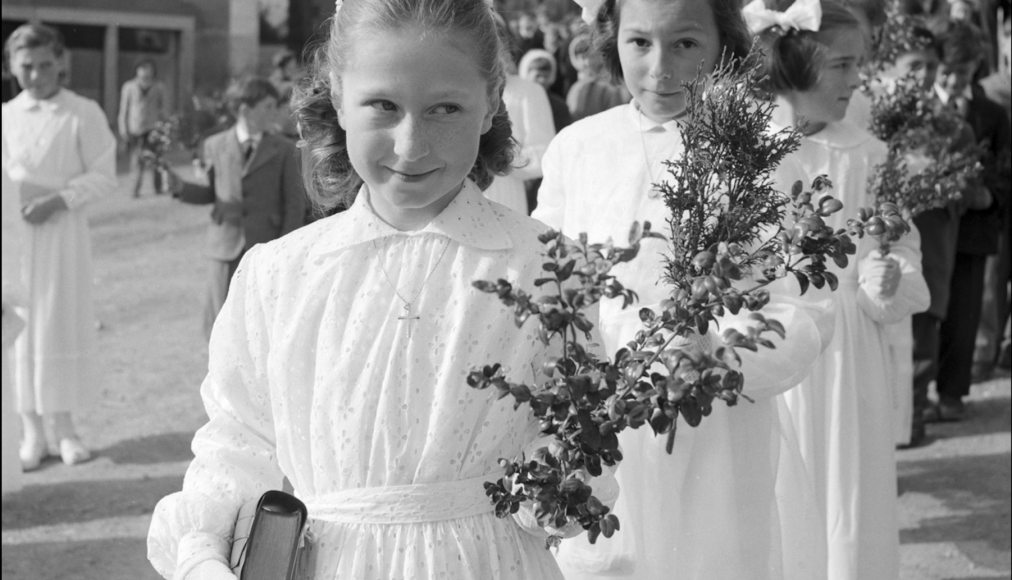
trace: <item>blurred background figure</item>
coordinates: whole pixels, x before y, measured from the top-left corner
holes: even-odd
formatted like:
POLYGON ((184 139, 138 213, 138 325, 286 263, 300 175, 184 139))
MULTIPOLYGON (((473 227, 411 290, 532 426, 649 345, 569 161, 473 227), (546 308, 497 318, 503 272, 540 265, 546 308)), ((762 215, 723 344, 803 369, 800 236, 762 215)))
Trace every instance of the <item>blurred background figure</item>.
POLYGON ((24 431, 19 453, 24 470, 36 469, 48 454, 58 454, 68 466, 88 460, 91 454, 77 436, 71 414, 94 400, 95 320, 92 301, 93 274, 90 230, 83 206, 115 189, 116 142, 105 115, 97 103, 60 86, 66 62, 65 45, 58 31, 42 24, 26 24, 17 28, 5 43, 5 55, 22 91, 3 107, 3 170, 5 178, 4 196, 19 196, 22 217, 28 225, 26 259, 29 272, 25 280, 27 305, 17 313, 26 320, 26 328, 16 340, 14 374, 17 406, 22 418, 24 431))
MULTIPOLYGON (((1008 369, 1010 365, 1010 292, 1009 285, 1012 280, 1012 251, 1009 234, 1012 203, 1006 203, 1003 209, 999 241, 998 254, 988 257, 985 269, 985 278, 980 327, 977 334, 974 360, 973 379, 977 381, 986 380, 992 376, 996 368, 1008 369)), ((989 99, 1001 105, 1008 117, 1012 117, 1012 48, 1012 20, 1008 11, 1002 10, 999 14, 1000 25, 997 70, 981 80, 980 86, 989 99)))
MULTIPOLYGON (((502 99, 512 124, 513 137, 518 144, 519 151, 512 172, 504 176, 496 176, 492 183, 483 193, 486 197, 522 214, 530 214, 525 181, 542 177, 541 160, 549 143, 555 135, 552 111, 547 92, 538 83, 521 77, 512 62, 506 62, 506 81, 502 99)), ((497 16, 498 29, 507 53, 514 54, 517 44, 504 20, 497 16)), ((534 22, 533 15, 528 14, 530 21, 534 22)))
POLYGON ((274 240, 305 224, 307 199, 303 185, 299 156, 292 142, 271 132, 277 120, 278 93, 270 81, 253 76, 233 84, 226 92, 225 98, 236 119, 234 126, 209 137, 204 144, 201 165, 206 175, 203 183, 184 183, 174 194, 185 203, 213 205, 204 256, 209 257, 207 290, 204 305, 204 332, 209 337, 215 320, 225 301, 232 277, 242 257, 253 245, 274 240))
POLYGON ((291 110, 290 103, 294 88, 302 77, 303 73, 295 53, 286 49, 275 54, 272 60, 273 69, 268 79, 278 92, 277 129, 278 133, 293 141, 297 141, 299 137, 295 119, 291 110))
MULTIPOLYGON (((2 432, 2 496, 19 491, 23 487, 22 469, 18 453, 18 446, 21 439, 20 420, 15 410, 11 360, 13 343, 24 327, 24 320, 14 311, 14 306, 23 307, 26 303, 23 276, 23 265, 26 248, 26 225, 21 216, 21 204, 14 185, 7 172, 2 172, 2 263, 2 365, 0 369, 0 382, 2 386, 2 414, 0 418, 0 428, 2 432)), ((8 158, 6 143, 4 138, 2 158, 8 158)))
POLYGON ((154 62, 150 60, 142 60, 136 65, 133 78, 124 83, 121 91, 118 124, 119 135, 126 148, 133 167, 137 172, 133 192, 134 197, 140 196, 144 175, 150 171, 153 177, 153 185, 155 193, 160 193, 163 189, 161 174, 154 165, 147 163, 142 153, 148 142, 149 136, 159 122, 169 117, 168 100, 165 87, 157 78, 157 70, 154 62))
MULTIPOLYGON (((551 91, 550 87, 555 83, 557 76, 557 69, 556 62, 552 54, 546 50, 540 49, 534 49, 527 52, 521 59, 518 72, 520 77, 536 83, 545 89, 549 102, 555 135, 571 123, 571 117, 567 105, 563 99, 551 91)), ((541 183, 541 177, 524 181, 528 212, 533 212, 537 205, 537 193, 541 183)))
POLYGON ((628 102, 631 97, 625 88, 610 81, 607 76, 602 58, 592 45, 590 34, 582 33, 572 39, 569 46, 570 61, 577 72, 577 80, 569 90, 566 100, 573 122, 628 102))

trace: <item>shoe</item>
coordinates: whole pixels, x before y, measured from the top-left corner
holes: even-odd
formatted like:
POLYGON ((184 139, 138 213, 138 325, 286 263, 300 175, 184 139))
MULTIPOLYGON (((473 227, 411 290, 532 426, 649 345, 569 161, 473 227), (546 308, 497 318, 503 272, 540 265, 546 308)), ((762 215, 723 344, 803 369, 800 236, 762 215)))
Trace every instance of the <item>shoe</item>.
POLYGON ((995 368, 992 364, 984 363, 974 363, 972 368, 971 377, 971 383, 981 383, 990 380, 994 375, 995 368))
POLYGON ((87 461, 91 459, 91 454, 89 450, 85 448, 81 442, 75 438, 66 438, 61 440, 59 446, 60 456, 64 464, 69 465, 76 465, 87 461))
POLYGON ((23 441, 19 449, 19 456, 23 471, 28 472, 38 469, 48 455, 48 449, 45 441, 40 441, 34 442, 23 441))
POLYGON ((965 405, 961 398, 941 397, 935 408, 936 413, 939 421, 946 422, 955 422, 963 420, 966 414, 965 405))
POLYGON ((996 366, 1002 369, 1009 370, 1012 365, 1012 344, 1006 342, 1002 348, 996 362, 996 366))
POLYGON ((910 449, 920 447, 926 444, 927 440, 925 424, 922 422, 912 426, 909 441, 904 444, 897 445, 897 449, 910 449))

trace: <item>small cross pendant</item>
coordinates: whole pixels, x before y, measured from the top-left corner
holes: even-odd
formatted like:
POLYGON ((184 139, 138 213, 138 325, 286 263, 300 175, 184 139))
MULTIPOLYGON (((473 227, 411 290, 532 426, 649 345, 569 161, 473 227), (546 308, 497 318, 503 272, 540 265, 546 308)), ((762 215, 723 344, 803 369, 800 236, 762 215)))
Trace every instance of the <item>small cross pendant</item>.
POLYGON ((412 326, 413 322, 420 319, 420 316, 412 312, 412 303, 405 302, 403 309, 404 313, 402 316, 398 316, 398 320, 406 320, 408 325, 408 338, 410 339, 412 335, 412 326))

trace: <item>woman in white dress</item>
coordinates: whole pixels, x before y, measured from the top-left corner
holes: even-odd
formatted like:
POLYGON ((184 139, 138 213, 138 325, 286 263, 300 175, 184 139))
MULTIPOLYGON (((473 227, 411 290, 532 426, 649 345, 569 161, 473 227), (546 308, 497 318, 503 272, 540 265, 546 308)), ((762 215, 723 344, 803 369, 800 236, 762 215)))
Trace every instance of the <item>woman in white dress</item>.
MULTIPOLYGON (((799 300, 795 283, 774 289, 766 313, 787 326, 787 340, 757 354, 746 353, 742 370, 746 378, 744 393, 755 400, 731 408, 718 404, 698 428, 679 428, 672 455, 666 454, 664 442, 647 429, 625 432, 620 438, 624 459, 616 474, 622 492, 615 509, 623 527, 612 539, 599 539, 594 547, 579 539, 562 545, 559 558, 568 579, 625 577, 639 580, 696 579, 758 580, 788 578, 813 579, 824 564, 819 538, 821 522, 806 519, 803 507, 811 496, 797 444, 780 414, 787 412, 776 395, 796 384, 807 372, 831 335, 831 310, 799 300), (776 490, 777 473, 791 473, 776 490)), ((669 212, 652 185, 668 178, 663 162, 683 152, 678 122, 686 107, 680 87, 694 78, 699 64, 711 71, 723 49, 736 56, 744 54, 750 42, 736 2, 625 0, 589 9, 607 64, 633 95, 633 102, 584 119, 561 131, 544 156, 544 178, 535 217, 573 237, 585 231, 591 242, 624 241, 632 221, 650 221, 656 228, 664 228, 669 212)), ((655 307, 671 293, 662 280, 664 243, 647 239, 637 260, 615 269, 616 277, 639 294, 639 306, 655 307)), ((601 304, 601 329, 607 352, 615 352, 642 327, 635 307, 623 311, 619 300, 601 304)), ((721 329, 743 323, 730 316, 721 322, 721 329)))
POLYGON ((540 273, 542 224, 482 197, 480 189, 512 163, 509 122, 498 97, 504 80, 490 7, 482 0, 422 0, 410 3, 352 0, 339 9, 312 88, 296 99, 296 111, 313 160, 308 182, 324 188, 315 192, 317 202, 333 205, 342 197, 355 199, 349 210, 252 249, 242 262, 211 336, 209 371, 201 390, 210 421, 194 436, 192 461, 181 492, 165 497, 155 509, 148 540, 148 556, 159 573, 171 578, 235 578, 226 565, 237 509, 287 478, 308 507, 315 559, 310 575, 318 579, 562 579, 540 528, 496 517, 482 485, 502 475, 497 460, 531 449, 539 434, 532 414, 465 384, 470 369, 500 360, 513 380, 527 380, 548 354, 533 325, 518 330, 510 310, 472 286, 472 280, 507 278, 529 288, 540 273))
POLYGON ((14 378, 17 406, 23 421, 24 432, 20 455, 25 470, 35 469, 52 449, 67 465, 82 462, 91 457, 74 430, 71 413, 80 410, 94 399, 95 321, 92 302, 92 270, 90 233, 84 208, 88 203, 112 191, 115 186, 115 140, 99 105, 60 86, 64 47, 58 32, 42 24, 25 24, 13 32, 5 44, 12 71, 23 91, 3 106, 4 174, 15 186, 3 195, 20 195, 23 216, 29 228, 26 256, 29 271, 26 280, 27 312, 26 327, 15 344, 14 378), (47 443, 43 419, 49 419, 53 439, 47 443))
MULTIPOLYGON (((837 305, 834 339, 809 376, 799 386, 786 394, 807 464, 815 479, 817 498, 827 526, 828 565, 826 575, 832 580, 887 579, 899 577, 899 556, 893 423, 894 392, 889 364, 887 325, 927 308, 930 300, 921 269, 918 233, 915 228, 883 256, 872 237, 862 239, 847 268, 837 271, 841 287, 832 296, 837 305)), ((757 25, 756 31, 768 50, 771 85, 805 137, 794 158, 808 175, 828 174, 834 183, 834 194, 849 208, 875 205, 865 186, 873 167, 885 159, 886 146, 859 127, 844 118, 850 97, 859 85, 858 68, 865 50, 857 19, 844 7, 824 0, 813 29, 787 31, 757 25)), ((846 211, 831 216, 827 221, 834 228, 845 227, 846 211)))

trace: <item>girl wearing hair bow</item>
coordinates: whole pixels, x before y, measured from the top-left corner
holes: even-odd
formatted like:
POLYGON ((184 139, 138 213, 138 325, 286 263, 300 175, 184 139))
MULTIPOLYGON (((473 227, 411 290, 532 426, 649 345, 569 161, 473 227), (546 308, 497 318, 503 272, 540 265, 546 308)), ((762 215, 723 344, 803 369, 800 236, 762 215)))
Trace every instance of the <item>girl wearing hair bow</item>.
MULTIPOLYGON (((870 235, 861 240, 847 267, 836 272, 841 284, 831 296, 836 305, 835 336, 804 382, 785 394, 826 524, 828 565, 824 576, 832 580, 896 579, 900 570, 893 427, 894 390, 891 384, 886 326, 928 307, 928 290, 921 272, 920 237, 916 229, 893 244, 886 254, 870 235)), ((851 98, 859 84, 858 67, 866 49, 859 22, 849 10, 832 2, 797 2, 784 13, 773 12, 757 0, 742 10, 751 29, 765 46, 770 87, 779 97, 780 105, 805 137, 799 150, 792 155, 809 177, 827 173, 834 182, 834 194, 848 208, 875 205, 865 186, 870 172, 886 157, 886 145, 844 118, 851 98), (803 11, 812 17, 803 19, 794 18, 803 11)), ((844 227, 847 216, 836 214, 826 219, 833 228, 844 227)))
MULTIPOLYGON (((804 501, 814 499, 802 461, 780 393, 794 386, 808 371, 829 339, 830 307, 800 300, 793 282, 772 291, 768 313, 787 325, 787 339, 759 355, 746 353, 742 368, 746 378, 744 393, 754 400, 731 407, 716 404, 710 417, 696 428, 680 427, 670 456, 663 442, 648 429, 624 432, 619 438, 624 458, 615 475, 622 490, 615 508, 622 531, 591 546, 582 537, 561 544, 559 559, 568 580, 618 578, 645 580, 747 580, 818 579, 824 567, 821 523, 804 501)), ((736 59, 747 52, 750 40, 737 0, 608 0, 583 6, 608 70, 631 92, 632 102, 585 118, 562 130, 549 147, 543 161, 544 178, 535 217, 573 237, 585 232, 590 242, 624 241, 632 221, 665 224, 670 212, 652 185, 670 178, 663 162, 681 155, 686 103, 683 84, 694 80, 698 71, 711 72, 722 57, 736 59)), ((663 281, 665 242, 647 238, 636 261, 613 270, 617 277, 640 296, 637 307, 623 310, 618 300, 601 303, 601 330, 606 351, 613 354, 642 328, 638 307, 655 307, 671 293, 663 281)), ((729 314, 721 325, 733 324, 729 314)))

